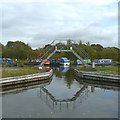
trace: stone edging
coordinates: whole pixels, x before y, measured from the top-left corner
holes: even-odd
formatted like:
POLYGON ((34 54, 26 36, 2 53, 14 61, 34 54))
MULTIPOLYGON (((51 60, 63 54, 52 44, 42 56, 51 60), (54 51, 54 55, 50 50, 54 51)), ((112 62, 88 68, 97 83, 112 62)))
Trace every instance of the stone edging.
POLYGON ((17 84, 22 83, 30 82, 39 80, 48 79, 51 77, 52 77, 53 73, 53 72, 52 68, 49 72, 46 72, 33 74, 21 76, 13 77, 1 78, 0 80, 0 84, 2 84, 2 86, 7 85, 17 84))
POLYGON ((107 74, 103 74, 95 72, 89 72, 79 71, 76 69, 74 69, 74 73, 77 77, 85 79, 88 79, 100 81, 111 82, 115 82, 120 83, 120 78, 119 80, 120 76, 120 75, 107 74))

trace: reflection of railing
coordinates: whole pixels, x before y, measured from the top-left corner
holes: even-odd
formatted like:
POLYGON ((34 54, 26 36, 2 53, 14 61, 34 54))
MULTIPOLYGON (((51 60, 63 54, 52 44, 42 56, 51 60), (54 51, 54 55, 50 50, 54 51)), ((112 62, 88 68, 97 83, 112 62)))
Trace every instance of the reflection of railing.
POLYGON ((48 92, 48 90, 43 87, 40 88, 45 92, 46 92, 47 96, 48 94, 50 98, 55 102, 69 102, 74 101, 78 98, 76 97, 79 97, 80 93, 81 93, 87 88, 86 84, 85 86, 82 87, 84 88, 82 88, 74 95, 75 96, 70 99, 62 99, 64 100, 55 99, 54 95, 53 97, 52 94, 48 92))
POLYGON ((83 85, 81 89, 78 91, 76 93, 72 98, 68 99, 61 99, 63 100, 57 99, 50 93, 49 92, 46 88, 42 87, 40 87, 40 91, 38 92, 38 96, 40 96, 41 100, 42 100, 48 105, 50 109, 57 111, 58 110, 65 109, 65 107, 68 109, 73 108, 71 109, 75 109, 77 102, 78 104, 83 102, 83 100, 84 100, 88 97, 88 93, 90 92, 87 85, 83 85))

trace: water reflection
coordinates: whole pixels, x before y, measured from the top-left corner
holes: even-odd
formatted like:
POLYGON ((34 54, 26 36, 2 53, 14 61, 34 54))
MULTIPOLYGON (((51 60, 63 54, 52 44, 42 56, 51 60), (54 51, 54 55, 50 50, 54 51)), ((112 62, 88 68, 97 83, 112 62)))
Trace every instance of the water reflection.
POLYGON ((69 69, 69 67, 67 65, 66 67, 60 66, 59 69, 59 71, 63 72, 67 72, 69 69))
POLYGON ((80 79, 74 76, 74 73, 72 68, 55 67, 54 69, 54 73, 53 78, 48 80, 42 81, 30 82, 32 83, 18 85, 14 86, 9 86, 5 88, 3 88, 3 117, 9 117, 7 118, 14 117, 20 117, 20 114, 28 119, 30 115, 32 118, 52 118, 50 117, 59 118, 79 118, 108 117, 108 118, 113 117, 117 117, 118 113, 118 95, 117 97, 119 85, 117 84, 113 84, 102 82, 87 80, 80 79))
POLYGON ((50 109, 54 110, 54 112, 58 112, 60 109, 60 111, 62 110, 64 111, 65 109, 70 110, 72 109, 73 111, 76 107, 76 106, 83 102, 83 101, 87 99, 89 92, 90 92, 87 85, 83 85, 81 89, 80 87, 80 90, 77 91, 72 98, 68 99, 61 99, 63 100, 59 99, 57 99, 51 94, 53 93, 49 93, 49 92, 46 88, 42 87, 41 86, 40 91, 38 95, 40 96, 40 99, 46 103, 50 109))
POLYGON ((66 83, 65 81, 66 85, 67 83, 68 88, 70 88, 72 83, 74 80, 74 75, 73 68, 65 67, 61 67, 63 66, 59 67, 55 67, 54 69, 54 72, 56 76, 57 77, 62 78, 64 75, 65 78, 66 83))
POLYGON ((65 77, 66 83, 69 89, 70 89, 72 84, 74 80, 74 72, 72 68, 71 68, 66 72, 65 77))
MULTIPOLYGON (((110 90, 118 91, 118 84, 112 84, 99 82, 95 81, 85 80, 78 78, 74 76, 74 72, 73 68, 63 67, 59 67, 61 68, 54 68, 54 72, 56 76, 56 77, 61 78, 65 77, 64 78, 64 82, 70 90, 72 85, 73 86, 77 88, 78 89, 73 96, 74 97, 64 99, 64 97, 61 99, 57 99, 55 95, 52 94, 56 94, 55 93, 60 95, 58 91, 50 92, 51 90, 49 89, 54 89, 52 83, 49 85, 45 87, 42 87, 41 85, 39 92, 40 99, 46 103, 52 111, 53 109, 54 111, 54 112, 63 110, 63 112, 66 108, 67 110, 74 109, 85 101, 90 93, 94 93, 96 87, 101 88, 105 90, 112 89, 110 90), (74 86, 75 85, 74 81, 78 81, 76 83, 80 85, 78 86, 74 86)), ((64 94, 65 90, 65 88, 62 90, 61 88, 62 94, 64 94)), ((56 87, 59 88, 59 85, 56 87)), ((70 93, 72 92, 70 91, 69 91, 70 93)), ((64 85, 65 87, 65 84, 64 85)))

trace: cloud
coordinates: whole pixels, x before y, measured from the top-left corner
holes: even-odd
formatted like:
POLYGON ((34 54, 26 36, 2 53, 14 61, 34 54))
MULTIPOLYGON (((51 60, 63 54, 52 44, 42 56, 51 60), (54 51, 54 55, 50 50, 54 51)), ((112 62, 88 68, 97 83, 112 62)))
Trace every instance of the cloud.
POLYGON ((18 3, 16 2, 10 3, 6 2, 2 3, 2 23, 3 35, 3 39, 2 43, 5 44, 10 40, 20 40, 24 42, 29 43, 33 48, 37 48, 49 43, 55 39, 72 39, 76 41, 82 40, 83 42, 98 43, 102 44, 104 46, 116 46, 118 45, 117 40, 118 42, 117 35, 117 24, 118 20, 117 7, 117 1, 113 0, 105 0, 107 1, 99 0, 92 0, 88 0, 76 2, 70 1, 72 2, 66 2, 65 0, 61 2, 32 2, 26 3, 28 2, 22 2, 18 3), (107 42, 110 41, 112 42, 107 42))

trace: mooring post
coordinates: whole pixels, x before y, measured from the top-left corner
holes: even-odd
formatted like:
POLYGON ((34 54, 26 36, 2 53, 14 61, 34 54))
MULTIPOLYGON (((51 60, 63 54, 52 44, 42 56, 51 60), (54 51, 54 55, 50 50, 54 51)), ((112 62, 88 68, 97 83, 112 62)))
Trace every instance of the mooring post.
POLYGON ((95 69, 95 62, 92 62, 92 69, 95 69))
POLYGON ((55 50, 57 50, 57 46, 56 45, 55 50))

